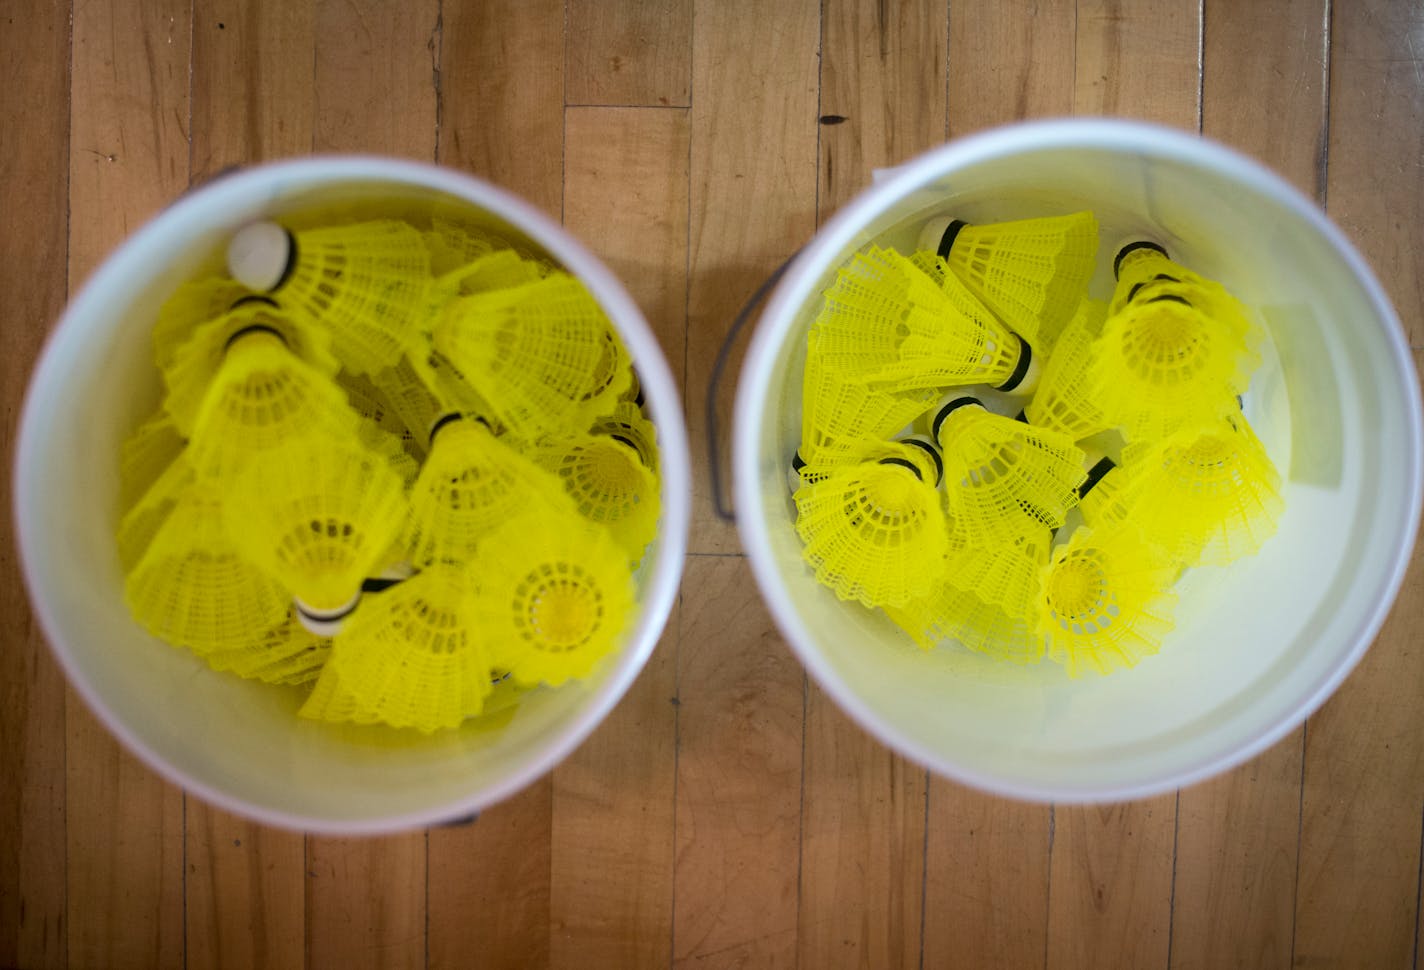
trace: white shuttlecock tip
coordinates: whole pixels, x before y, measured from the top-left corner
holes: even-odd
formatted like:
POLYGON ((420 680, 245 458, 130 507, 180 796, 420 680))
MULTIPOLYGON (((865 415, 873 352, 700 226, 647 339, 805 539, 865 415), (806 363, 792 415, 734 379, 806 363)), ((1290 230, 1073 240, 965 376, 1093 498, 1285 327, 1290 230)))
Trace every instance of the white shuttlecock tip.
POLYGON ((268 292, 276 288, 284 279, 292 252, 292 238, 282 226, 269 220, 249 224, 238 231, 230 240, 227 251, 227 266, 232 277, 247 288, 259 292, 268 292))
POLYGON ((359 590, 347 603, 333 609, 321 609, 310 606, 295 597, 293 601, 297 619, 306 630, 315 636, 328 638, 336 635, 340 632, 345 621, 354 611, 364 594, 359 590))
POLYGON ((929 251, 939 253, 947 231, 956 220, 948 216, 943 216, 930 220, 922 230, 916 244, 916 251, 929 251))

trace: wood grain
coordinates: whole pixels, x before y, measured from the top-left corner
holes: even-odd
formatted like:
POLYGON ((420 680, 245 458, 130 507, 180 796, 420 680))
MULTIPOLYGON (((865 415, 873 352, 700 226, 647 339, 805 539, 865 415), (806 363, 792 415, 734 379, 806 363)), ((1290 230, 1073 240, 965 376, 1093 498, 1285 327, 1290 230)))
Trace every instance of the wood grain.
POLYGON ((869 184, 872 169, 893 166, 942 142, 945 136, 947 8, 904 0, 872 6, 850 0, 830 0, 823 4, 820 104, 818 220, 822 222, 869 184))
MULTIPOLYGON (((70 214, 69 273, 71 288, 87 276, 109 251, 185 188, 188 181, 188 4, 169 0, 122 5, 85 5, 74 11, 70 114, 69 199, 70 214)), ((178 967, 184 965, 183 866, 183 795, 127 754, 81 703, 72 697, 67 705, 66 780, 68 959, 76 966, 178 967)))
POLYGON ((1052 844, 1047 951, 1047 970, 1114 967, 1131 968, 1165 966, 1169 955, 1175 796, 1104 806, 1057 806, 1052 844))
MULTIPOLYGON (((918 967, 924 896, 926 772, 893 753, 854 724, 813 683, 808 685, 803 773, 802 847, 799 963, 808 967, 918 967)), ((868 184, 872 169, 894 165, 944 140, 947 9, 913 3, 867 4, 833 1, 822 5, 818 221, 823 221, 868 184)))
MULTIPOLYGON (((195 181, 208 177, 229 166, 306 153, 312 146, 314 117, 312 60, 317 14, 311 1, 285 4, 252 0, 199 0, 194 7, 192 50, 193 115, 191 146, 195 181)), ((305 966, 307 945, 306 850, 304 838, 249 822, 190 798, 186 807, 186 850, 185 919, 189 967, 305 966)))
MULTIPOLYGON (((315 28, 313 148, 318 151, 356 150, 433 161, 436 150, 437 91, 434 59, 439 51, 434 35, 439 14, 436 0, 392 4, 369 0, 315 0, 315 28)), ((313 966, 370 967, 424 967, 426 962, 426 837, 418 832, 377 839, 333 839, 309 837, 306 844, 307 958, 313 966)))
MULTIPOLYGON (((1178 968, 1285 968, 1290 966, 1295 917, 1294 906, 1300 827, 1301 770, 1304 735, 1303 727, 1248 765, 1180 793, 1173 906, 1172 965, 1178 968)), ((1204 13, 1202 132, 1255 156, 1308 193, 1323 193, 1323 154, 1327 131, 1326 99, 1328 76, 1325 48, 1326 3, 1268 2, 1245 5, 1207 0, 1204 13), (1240 91, 1260 92, 1260 98, 1242 99, 1240 91)))
POLYGON ((190 798, 186 806, 186 965, 189 970, 236 970, 253 967, 293 970, 306 966, 305 841, 303 835, 267 828, 190 798))
MULTIPOLYGON (((664 967, 668 963, 672 934, 678 616, 675 608, 664 636, 645 669, 608 720, 554 772, 550 891, 550 945, 552 966, 664 967)), ((628 285, 652 324, 675 375, 681 375, 685 334, 683 303, 687 243, 688 137, 686 111, 639 111, 616 108, 572 108, 566 116, 566 227, 593 248, 628 285)))
POLYGON ((471 172, 523 197, 558 218, 562 208, 563 125, 565 24, 563 0, 492 0, 476 3, 448 3, 442 7, 438 161, 471 172))
POLYGON ((426 961, 425 833, 414 833, 377 839, 348 839, 311 837, 307 838, 306 921, 307 962, 310 966, 381 970, 425 967, 426 961))
POLYGON ((604 261, 630 292, 656 335, 675 380, 682 381, 686 354, 686 318, 690 120, 688 111, 645 111, 610 108, 569 108, 566 113, 565 227, 604 261))
POLYGON ((487 810, 471 823, 429 830, 428 848, 428 966, 433 970, 461 970, 473 966, 496 968, 534 968, 550 966, 550 901, 552 782, 546 777, 507 801, 487 810))
POLYGON ((44 337, 65 303, 67 283, 67 222, 69 151, 69 6, 64 2, 30 4, 21 16, 6 16, 0 35, 0 78, 7 93, 0 101, 0 212, 23 231, 0 232, 0 287, 10 295, 0 306, 0 458, 7 473, 0 477, 0 616, 5 621, 0 650, 0 966, 67 967, 66 885, 65 750, 66 696, 63 680, 29 608, 16 551, 11 475, 18 421, 28 377, 44 337))
MULTIPOLYGON (((691 552, 739 552, 734 529, 716 517, 707 483, 710 479, 704 406, 713 362, 737 311, 775 269, 808 241, 815 229, 818 74, 815 54, 819 37, 818 8, 809 4, 759 4, 750 0, 706 3, 697 7, 692 118, 691 273, 688 297, 688 366, 685 400, 695 482, 690 545, 691 552)), ((718 400, 723 478, 728 481, 728 430, 737 357, 732 358, 718 400)))
POLYGON ((697 591, 682 602, 679 656, 679 745, 677 767, 677 851, 674 892, 674 966, 681 968, 752 967, 780 968, 797 966, 798 902, 804 676, 762 608, 751 572, 741 556, 690 557, 683 588, 697 591))
MULTIPOLYGON (((1308 722, 1294 955, 1297 966, 1407 967, 1415 957, 1418 921, 1420 854, 1418 830, 1424 805, 1424 714, 1416 701, 1424 685, 1424 575, 1418 547, 1393 612, 1368 653, 1337 694, 1308 722)), ((1418 253, 1424 244, 1424 230, 1410 214, 1424 209, 1424 193, 1416 176, 1424 157, 1417 134, 1424 122, 1424 70, 1416 43, 1424 18, 1416 5, 1373 3, 1333 4, 1327 204, 1329 212, 1354 239, 1392 297, 1416 351, 1420 345, 1424 298, 1418 253)))
POLYGON ((1021 119, 1069 115, 1074 111, 1076 5, 1065 3, 1039 3, 1034 0, 1009 0, 1005 2, 952 5, 949 21, 948 131, 954 137, 1021 119))
POLYGON ((1200 0, 1079 0, 1076 17, 1076 56, 1073 110, 1076 114, 1110 115, 1143 119, 1195 130, 1199 129, 1200 0))
POLYGON ((315 8, 313 0, 194 0, 192 32, 192 179, 198 183, 230 167, 310 152, 314 120, 313 53, 315 46, 315 8))
POLYGON ((1016 803, 982 794, 937 777, 931 779, 928 803, 924 932, 924 966, 1005 967, 1043 966, 1047 942, 1052 812, 1048 806, 1016 803))
POLYGON ((315 43, 313 150, 330 152, 349 151, 411 157, 424 161, 433 161, 437 103, 439 0, 409 0, 396 4, 375 0, 315 0, 315 43))
POLYGON ((572 0, 567 5, 568 30, 566 98, 569 105, 687 106, 690 102, 693 0, 616 0, 572 0))

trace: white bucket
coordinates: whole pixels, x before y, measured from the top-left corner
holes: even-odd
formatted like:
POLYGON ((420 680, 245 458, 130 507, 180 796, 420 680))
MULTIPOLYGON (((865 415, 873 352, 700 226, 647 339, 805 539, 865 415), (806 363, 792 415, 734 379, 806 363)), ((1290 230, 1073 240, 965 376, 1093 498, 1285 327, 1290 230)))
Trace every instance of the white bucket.
POLYGON ((15 513, 24 570, 38 618, 69 680, 100 719, 126 746, 166 778, 224 808, 276 826, 344 834, 386 832, 467 816, 517 791, 547 771, 584 739, 622 697, 651 654, 669 614, 681 573, 689 519, 690 468, 680 398, 656 339, 623 287, 597 259, 542 213, 500 189, 448 169, 376 158, 317 158, 263 166, 226 177, 183 198, 130 238, 102 265, 70 305, 46 347, 28 390, 15 462, 15 513), (454 213, 548 256, 582 280, 614 322, 634 361, 659 439, 662 485, 661 526, 637 576, 639 609, 622 649, 588 681, 528 694, 511 718, 423 737, 403 732, 322 724, 298 718, 301 693, 211 672, 198 657, 149 637, 132 619, 123 601, 123 581, 115 547, 120 441, 159 403, 160 379, 152 360, 150 332, 159 306, 178 284, 220 264, 226 239, 252 219, 295 216, 339 204, 353 214, 454 213))
MULTIPOLYGON (((742 541, 773 617, 813 678, 861 726, 895 750, 943 775, 1004 796, 1070 802, 1128 799, 1169 791, 1245 761, 1278 740, 1325 700, 1357 662, 1379 629, 1401 582, 1418 526, 1421 489, 1420 393, 1407 342, 1387 298, 1360 256, 1314 204, 1263 167, 1210 141, 1152 126, 1118 121, 1078 120, 1018 125, 954 142, 896 169, 834 216, 791 265, 762 316, 740 378, 733 433, 735 494, 742 541), (1222 569, 1192 569, 1178 586, 1177 626, 1158 654, 1130 670, 1072 681, 1057 664, 1025 669, 993 662, 950 643, 925 654, 879 613, 839 601, 802 562, 785 472, 798 444, 806 335, 838 266, 871 241, 911 251, 921 225, 939 213, 984 222, 1071 212, 1091 208, 1101 222, 1104 264, 1120 243, 1142 235, 1165 244, 1175 260, 1223 283, 1258 313, 1268 344, 1243 406, 1285 479, 1285 511, 1277 533, 1257 555, 1222 569)), ((1111 272, 1105 265, 1092 287, 1095 297, 1110 293, 1111 272)))

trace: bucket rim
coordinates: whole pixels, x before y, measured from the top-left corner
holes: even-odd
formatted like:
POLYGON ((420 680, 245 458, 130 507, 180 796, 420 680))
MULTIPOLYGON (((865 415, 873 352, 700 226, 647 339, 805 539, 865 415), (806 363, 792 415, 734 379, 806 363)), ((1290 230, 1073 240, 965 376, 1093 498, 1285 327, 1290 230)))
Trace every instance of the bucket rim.
POLYGON ((586 739, 620 701, 649 661, 667 624, 682 576, 690 524, 691 463, 681 398, 659 342, 628 291, 599 258, 543 211, 511 192, 465 172, 437 164, 368 154, 321 154, 259 163, 190 188, 114 246, 73 295, 45 340, 29 378, 19 418, 12 479, 12 507, 21 571, 33 614, 67 681, 94 715, 123 746, 162 778, 222 809, 276 828, 332 835, 378 835, 416 829, 468 817, 514 795, 549 772, 586 739), (189 238, 212 217, 278 198, 280 185, 309 188, 342 183, 386 183, 440 193, 502 219, 544 249, 585 284, 629 346, 659 437, 662 517, 654 547, 658 563, 645 584, 637 621, 613 669, 558 733, 516 771, 476 791, 402 813, 333 819, 260 803, 186 774, 119 717, 72 651, 45 586, 48 537, 27 511, 40 501, 45 487, 36 471, 47 441, 40 426, 46 403, 62 385, 78 347, 112 293, 138 293, 136 279, 149 280, 177 247, 167 240, 189 238))
POLYGON ((1143 121, 1080 117, 1018 122, 954 139, 890 169, 875 172, 877 180, 835 213, 796 256, 768 300, 749 343, 738 384, 732 424, 733 489, 740 537, 763 599, 779 630, 808 673, 845 713, 881 743, 937 774, 992 794, 1033 802, 1100 803, 1151 797, 1199 782, 1251 759, 1283 738, 1332 696, 1370 647, 1392 608, 1408 568, 1419 527, 1424 480, 1424 414, 1411 349, 1395 309, 1369 265, 1346 236, 1316 203, 1261 163, 1206 136, 1143 121), (1230 176, 1241 184, 1292 211, 1316 230, 1359 282, 1389 345, 1406 406, 1407 440, 1398 444, 1407 451, 1404 476, 1408 506, 1398 540, 1389 553, 1387 579, 1375 592, 1371 606, 1351 636, 1350 648, 1297 700, 1287 715, 1241 745, 1209 753, 1181 767, 1147 774, 1132 782, 1103 787, 1038 783, 963 767, 881 720, 860 697, 854 685, 822 661, 817 643, 793 606, 787 585, 775 566, 768 525, 761 515, 758 442, 774 357, 788 337, 798 312, 838 253, 848 248, 865 226, 898 201, 953 172, 1012 155, 1060 149, 1094 149, 1165 158, 1230 176))

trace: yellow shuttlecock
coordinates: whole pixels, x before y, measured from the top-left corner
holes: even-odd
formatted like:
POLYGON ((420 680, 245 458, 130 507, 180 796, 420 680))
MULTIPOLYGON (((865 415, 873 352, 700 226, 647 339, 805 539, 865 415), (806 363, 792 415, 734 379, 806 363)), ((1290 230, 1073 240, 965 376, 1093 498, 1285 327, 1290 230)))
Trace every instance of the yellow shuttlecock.
POLYGON ((1037 342, 1042 334, 1048 343, 1074 313, 1093 275, 1098 247, 1098 224, 1091 211, 1062 216, 975 225, 944 217, 930 222, 923 231, 917 248, 939 254, 959 280, 1021 337, 1037 342))
POLYGON ((627 555, 604 528, 571 518, 534 511, 510 520, 489 536, 481 548, 481 588, 476 599, 479 628, 486 633, 494 669, 510 671, 516 682, 528 685, 544 683, 554 686, 589 675, 601 659, 617 651, 635 608, 634 587, 627 555))
POLYGON ((856 254, 837 274, 836 280, 823 294, 823 305, 813 325, 816 353, 844 377, 897 391, 987 383, 1007 392, 1023 387, 1033 355, 1027 343, 1009 331, 973 294, 949 274, 938 282, 909 259, 894 251, 872 247, 866 252, 856 254))
POLYGON ((1177 573, 1160 549, 1144 539, 1130 525, 1099 531, 1080 526, 1066 544, 1054 550, 1044 572, 1040 624, 1050 658, 1064 665, 1074 678, 1089 670, 1105 673, 1135 664, 1158 651, 1163 636, 1171 629, 1175 597, 1169 591, 1177 573))
POLYGON ((598 419, 591 428, 591 433, 607 435, 623 443, 634 450, 644 466, 657 475, 659 468, 659 455, 655 429, 652 423, 643 413, 641 407, 626 399, 618 403, 610 414, 598 419))
POLYGON ((1077 489, 1084 478, 1083 453, 1068 436, 989 412, 976 398, 965 397, 946 400, 933 414, 930 432, 943 448, 947 507, 971 540, 982 543, 1013 541, 1044 527, 1055 529, 1063 524, 1067 511, 1078 503, 1077 489))
POLYGON ((1280 476, 1262 445, 1244 418, 1239 415, 1179 432, 1162 441, 1130 446, 1124 450, 1121 472, 1128 481, 1126 503, 1131 519, 1147 538, 1163 546, 1171 557, 1183 565, 1224 565, 1255 552, 1274 533, 1284 504, 1280 494, 1280 476))
POLYGON ((124 597, 135 619, 153 635, 201 654, 241 648, 282 622, 292 602, 283 589, 261 569, 242 555, 225 528, 220 507, 213 499, 190 492, 171 510, 136 566, 127 574, 124 597))
POLYGON ((265 453, 295 439, 355 440, 359 419, 335 382, 294 355, 277 337, 261 332, 245 335, 231 346, 199 409, 188 451, 190 463, 203 478, 223 480, 265 453))
POLYGON ((936 487, 936 465, 927 452, 903 443, 891 453, 822 474, 809 467, 811 482, 794 493, 797 510, 796 528, 805 545, 801 553, 819 581, 843 600, 856 600, 868 606, 898 606, 929 594, 942 572, 949 541, 941 499, 936 487))
POLYGON ((459 298, 451 303, 433 333, 434 346, 493 409, 493 416, 521 440, 536 440, 545 433, 587 428, 596 417, 609 413, 630 381, 630 370, 610 362, 616 340, 606 316, 582 283, 559 271, 543 279, 523 285, 459 298))
POLYGON ((1241 303, 1219 283, 1190 270, 1169 258, 1164 248, 1155 243, 1140 241, 1123 246, 1115 258, 1114 269, 1117 281, 1108 310, 1109 316, 1118 314, 1131 303, 1165 299, 1178 301, 1192 306, 1215 319, 1253 349, 1259 338, 1241 303))
POLYGON ((131 506, 124 510, 116 537, 118 551, 121 564, 126 573, 133 569, 141 559, 175 507, 196 487, 196 476, 185 458, 180 456, 172 462, 131 506))
POLYGON ((1259 357, 1248 348, 1245 337, 1229 324, 1168 293, 1153 297, 1142 295, 1106 321, 1101 336, 1093 343, 1091 372, 1088 381, 1092 398, 1128 440, 1153 440, 1236 409, 1238 395, 1244 392, 1259 357))
POLYGON ((275 684, 298 685, 309 683, 318 677, 331 652, 331 640, 309 633, 290 612, 280 625, 252 636, 246 644, 231 650, 220 650, 205 655, 204 660, 215 670, 230 672, 242 677, 275 684))
POLYGON ((238 231, 228 246, 228 265, 233 277, 256 291, 272 295, 295 318, 325 328, 333 337, 332 349, 345 367, 359 374, 377 371, 398 362, 409 333, 430 312, 429 297, 432 284, 429 252, 419 231, 398 220, 380 220, 292 232, 272 222, 256 222, 238 231))
POLYGON ((428 732, 458 726, 465 718, 481 714, 484 698, 491 692, 491 665, 482 630, 473 613, 473 590, 463 567, 435 565, 381 592, 366 595, 335 638, 328 664, 354 709, 385 724, 428 732))
POLYGON ((524 257, 512 249, 504 248, 481 253, 441 276, 442 285, 453 295, 466 295, 516 287, 542 279, 550 273, 551 268, 548 264, 524 257))
POLYGON ((125 511, 131 508, 180 455, 186 446, 186 441, 178 432, 167 413, 160 409, 127 437, 121 447, 120 464, 120 510, 125 511))
POLYGON ((347 609, 358 598, 362 580, 371 575, 406 524, 407 507, 402 479, 384 459, 356 445, 310 437, 295 439, 264 454, 227 485, 223 503, 230 534, 240 551, 284 585, 308 615, 326 617, 347 609))
POLYGON ((1037 389, 1024 411, 1026 419, 1036 427, 1062 434, 1076 441, 1107 429, 1111 423, 1094 398, 1088 376, 1091 371, 1093 341, 1105 318, 1106 306, 1099 301, 1084 299, 1072 320, 1064 329, 1046 363, 1037 389))
POLYGON ((344 371, 337 374, 336 383, 345 394, 351 410, 362 420, 399 439, 402 445, 414 455, 422 457, 428 442, 424 434, 418 434, 408 427, 393 405, 371 379, 369 375, 354 375, 344 371))
POLYGON ((166 390, 164 405, 180 433, 191 436, 198 411, 230 348, 253 335, 269 335, 277 338, 291 354, 318 372, 329 377, 336 374, 340 365, 330 349, 331 339, 325 330, 298 322, 286 314, 268 297, 248 297, 224 314, 195 328, 190 337, 174 354, 170 363, 162 369, 166 390))
POLYGON ((533 506, 568 519, 576 515, 558 479, 491 432, 483 423, 474 420, 453 420, 440 425, 432 439, 430 452, 410 493, 410 517, 405 540, 412 562, 418 565, 441 561, 472 562, 482 541, 498 527, 533 506))
POLYGON ((180 285, 161 308, 152 333, 155 361, 161 370, 169 367, 175 354, 188 340, 197 327, 228 312, 236 302, 252 294, 247 288, 237 281, 223 277, 209 277, 180 285))
POLYGON ((850 379, 821 355, 815 329, 809 334, 807 356, 803 376, 802 409, 802 435, 799 458, 803 463, 827 465, 857 460, 866 443, 887 440, 932 406, 939 396, 939 391, 930 388, 902 391, 890 391, 850 379))
POLYGON ((556 476, 580 514, 588 520, 605 526, 635 564, 640 561, 649 542, 655 537, 660 513, 659 479, 644 463, 634 448, 608 435, 584 434, 570 437, 548 439, 535 450, 534 459, 540 466, 556 476))

